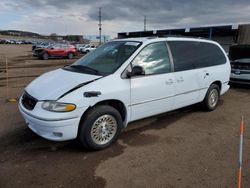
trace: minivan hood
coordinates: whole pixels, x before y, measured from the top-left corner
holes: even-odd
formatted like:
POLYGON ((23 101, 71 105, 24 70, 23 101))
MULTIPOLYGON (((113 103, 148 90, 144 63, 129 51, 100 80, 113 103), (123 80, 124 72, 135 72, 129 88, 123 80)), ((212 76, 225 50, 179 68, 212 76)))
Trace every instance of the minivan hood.
POLYGON ((44 74, 32 81, 25 89, 25 91, 29 93, 32 96, 39 100, 56 100, 65 93, 80 84, 94 80, 101 77, 101 76, 94 75, 81 73, 71 72, 66 70, 60 69, 58 69, 44 74))

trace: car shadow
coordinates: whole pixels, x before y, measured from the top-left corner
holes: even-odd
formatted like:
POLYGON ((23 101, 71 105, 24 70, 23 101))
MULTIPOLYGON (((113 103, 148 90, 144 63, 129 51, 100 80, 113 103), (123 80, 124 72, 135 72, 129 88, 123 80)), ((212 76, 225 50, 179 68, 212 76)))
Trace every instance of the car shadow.
MULTIPOLYGON (((173 124, 177 121, 185 117, 186 116, 196 112, 205 112, 202 105, 199 103, 200 104, 196 104, 176 110, 164 113, 151 117, 136 121, 128 124, 128 126, 123 132, 120 138, 125 144, 135 146, 147 145, 156 143, 158 139, 158 137, 154 135, 143 134, 143 132, 150 130, 159 130, 164 129, 173 124)), ((219 106, 223 104, 223 100, 220 100, 219 106)))

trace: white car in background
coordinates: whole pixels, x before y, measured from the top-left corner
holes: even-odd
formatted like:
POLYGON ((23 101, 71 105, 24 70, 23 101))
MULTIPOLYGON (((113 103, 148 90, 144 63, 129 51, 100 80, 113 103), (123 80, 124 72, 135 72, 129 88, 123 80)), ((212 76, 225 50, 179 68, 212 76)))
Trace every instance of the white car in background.
POLYGON ((228 91, 229 87, 230 67, 230 62, 223 48, 217 43, 209 40, 199 39, 167 37, 169 38, 142 38, 115 40, 99 47, 94 51, 81 58, 71 65, 44 74, 32 81, 26 88, 19 102, 19 108, 29 128, 39 135, 49 140, 60 141, 78 138, 86 148, 95 149, 102 149, 107 147, 117 140, 119 134, 130 122, 201 102, 208 111, 214 110, 217 106, 221 95, 228 91))
POLYGON ((90 52, 96 49, 96 46, 92 45, 88 45, 84 47, 81 51, 82 53, 86 53, 85 54, 90 52))
POLYGON ((89 44, 76 44, 77 51, 81 52, 84 47, 88 45, 89 44))

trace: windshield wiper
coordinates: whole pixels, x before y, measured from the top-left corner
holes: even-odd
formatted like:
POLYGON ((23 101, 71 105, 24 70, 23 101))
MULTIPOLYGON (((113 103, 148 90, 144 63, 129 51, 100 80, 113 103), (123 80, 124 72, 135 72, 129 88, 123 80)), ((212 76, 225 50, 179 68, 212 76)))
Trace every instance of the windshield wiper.
POLYGON ((68 67, 79 69, 85 71, 91 72, 97 75, 102 75, 100 71, 97 70, 87 66, 81 65, 72 65, 68 67))

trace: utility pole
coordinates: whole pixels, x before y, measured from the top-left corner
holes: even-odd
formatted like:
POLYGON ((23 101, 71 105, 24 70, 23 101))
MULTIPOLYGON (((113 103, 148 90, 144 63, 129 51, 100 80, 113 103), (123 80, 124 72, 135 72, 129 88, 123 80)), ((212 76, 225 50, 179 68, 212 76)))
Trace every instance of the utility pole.
POLYGON ((146 16, 144 16, 144 31, 146 31, 146 16))
POLYGON ((98 23, 99 27, 99 43, 101 46, 101 35, 102 27, 101 29, 102 23, 101 24, 102 21, 101 8, 99 8, 99 25, 98 23))

